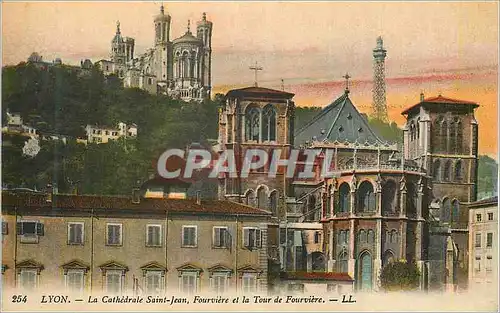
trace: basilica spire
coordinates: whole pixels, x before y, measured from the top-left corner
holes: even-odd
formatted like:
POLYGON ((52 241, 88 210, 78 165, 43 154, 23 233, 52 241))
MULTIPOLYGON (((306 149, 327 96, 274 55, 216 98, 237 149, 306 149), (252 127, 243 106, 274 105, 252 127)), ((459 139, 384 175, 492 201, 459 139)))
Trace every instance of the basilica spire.
POLYGON ((120 23, 119 19, 116 23, 117 28, 116 29, 116 34, 121 34, 120 27, 120 23))

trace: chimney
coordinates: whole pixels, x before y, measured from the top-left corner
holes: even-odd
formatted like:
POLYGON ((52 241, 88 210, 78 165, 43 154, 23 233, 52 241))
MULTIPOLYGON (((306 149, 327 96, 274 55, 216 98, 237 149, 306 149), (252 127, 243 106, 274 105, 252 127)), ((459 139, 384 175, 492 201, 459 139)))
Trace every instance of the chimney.
POLYGON ((140 189, 138 188, 133 188, 132 193, 132 203, 135 204, 139 204, 140 202, 140 189))
POLYGON ((52 186, 51 184, 47 184, 46 189, 46 201, 47 203, 51 203, 53 198, 53 191, 54 191, 52 186))
POLYGON ((196 203, 197 205, 201 205, 201 194, 200 190, 197 190, 196 193, 196 203))
POLYGON ((423 102, 425 98, 424 99, 424 95, 423 90, 420 94, 420 102, 423 102))

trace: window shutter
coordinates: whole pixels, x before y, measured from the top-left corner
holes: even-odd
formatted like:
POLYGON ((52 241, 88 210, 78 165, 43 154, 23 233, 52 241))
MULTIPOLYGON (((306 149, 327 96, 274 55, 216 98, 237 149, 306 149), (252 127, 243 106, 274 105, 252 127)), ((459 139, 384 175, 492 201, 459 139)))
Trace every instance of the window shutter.
POLYGON ((188 245, 188 240, 189 236, 188 233, 189 229, 187 228, 183 228, 183 240, 182 238, 183 245, 188 245))
POLYGON ((228 248, 229 247, 231 246, 231 239, 230 234, 228 229, 224 229, 224 247, 228 248))
POLYGON ((154 228, 150 226, 147 226, 147 232, 148 236, 147 240, 147 244, 151 245, 154 244, 153 239, 154 241, 153 236, 153 232, 154 228))
POLYGON ((17 235, 23 235, 23 224, 22 222, 18 222, 17 221, 16 226, 17 235))
POLYGON ((221 246, 221 240, 220 242, 221 237, 221 233, 222 229, 220 228, 214 228, 213 236, 214 234, 213 242, 214 246, 218 247, 221 246))
POLYGON ((36 226, 36 234, 40 236, 44 236, 44 224, 40 223, 37 223, 36 226))
POLYGON ((256 247, 261 248, 262 246, 262 241, 261 230, 259 229, 257 229, 255 230, 256 234, 256 238, 255 236, 256 243, 256 247))
POLYGON ((246 228, 244 229, 243 230, 243 244, 246 248, 247 247, 250 245, 249 240, 249 230, 250 229, 246 228))

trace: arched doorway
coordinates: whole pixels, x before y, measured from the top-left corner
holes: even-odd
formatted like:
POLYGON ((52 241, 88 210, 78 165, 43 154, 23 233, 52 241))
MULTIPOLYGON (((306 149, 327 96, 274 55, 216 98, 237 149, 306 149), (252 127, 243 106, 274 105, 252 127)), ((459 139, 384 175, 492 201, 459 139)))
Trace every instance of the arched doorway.
POLYGON ((358 288, 362 291, 371 291, 372 287, 372 271, 373 273, 372 266, 372 257, 370 253, 366 251, 360 255, 359 261, 360 265, 359 270, 359 283, 358 288))

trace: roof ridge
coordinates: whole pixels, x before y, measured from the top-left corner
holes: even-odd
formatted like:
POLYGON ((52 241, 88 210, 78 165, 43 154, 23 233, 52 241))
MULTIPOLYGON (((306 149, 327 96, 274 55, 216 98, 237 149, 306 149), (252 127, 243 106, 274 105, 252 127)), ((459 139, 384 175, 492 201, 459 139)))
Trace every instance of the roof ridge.
POLYGON ((343 109, 344 108, 348 98, 348 95, 346 94, 347 96, 342 103, 342 106, 337 113, 336 117, 335 117, 333 122, 329 130, 324 139, 324 140, 328 138, 333 130, 334 127, 343 109))

